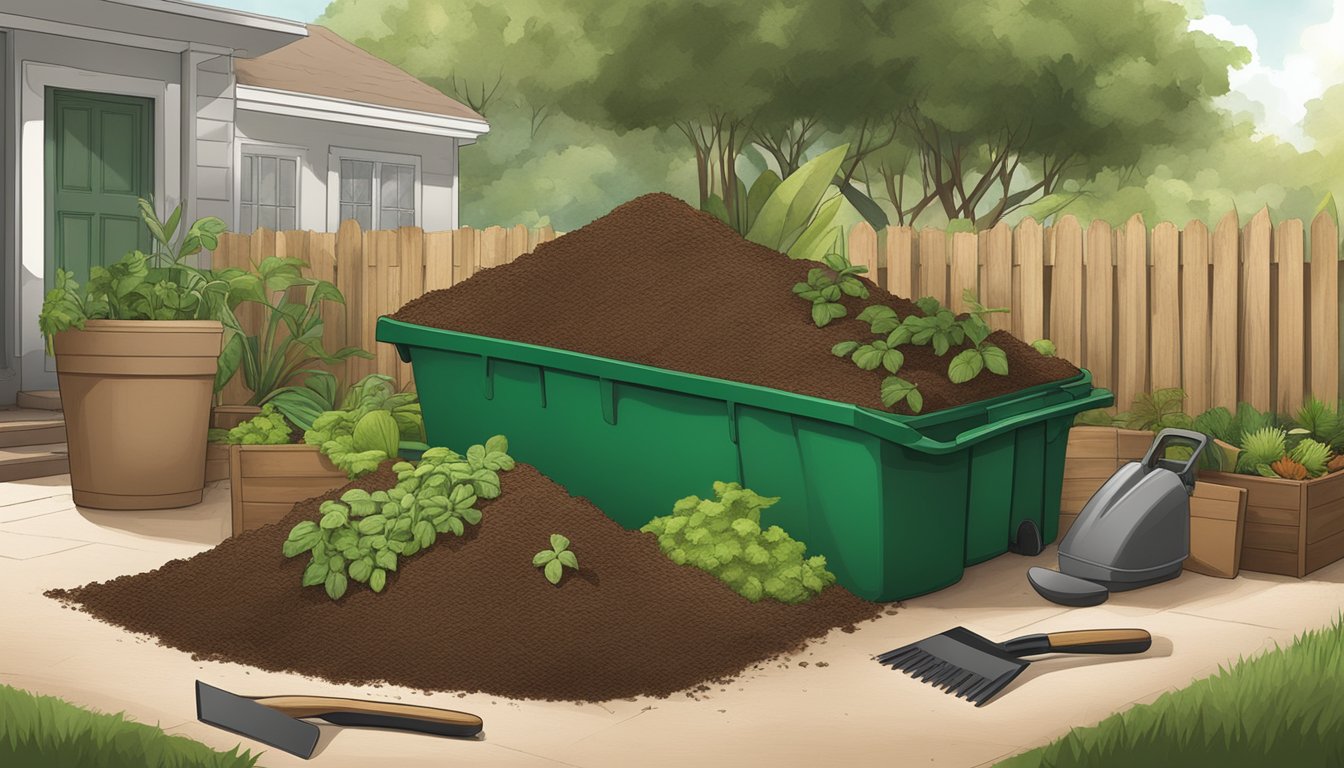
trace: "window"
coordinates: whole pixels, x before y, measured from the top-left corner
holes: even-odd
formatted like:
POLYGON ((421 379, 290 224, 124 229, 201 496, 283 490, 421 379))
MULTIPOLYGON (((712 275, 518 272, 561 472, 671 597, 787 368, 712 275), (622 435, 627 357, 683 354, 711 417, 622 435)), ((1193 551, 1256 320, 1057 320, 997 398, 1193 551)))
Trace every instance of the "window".
POLYGON ((250 232, 257 228, 263 227, 275 230, 297 230, 297 189, 298 167, 297 158, 262 154, 244 153, 241 158, 240 180, 241 186, 239 218, 240 232, 250 232))
POLYGON ((414 165, 381 161, 341 158, 339 174, 339 221, 354 219, 364 229, 391 229, 404 226, 414 226, 416 217, 416 169, 414 165))

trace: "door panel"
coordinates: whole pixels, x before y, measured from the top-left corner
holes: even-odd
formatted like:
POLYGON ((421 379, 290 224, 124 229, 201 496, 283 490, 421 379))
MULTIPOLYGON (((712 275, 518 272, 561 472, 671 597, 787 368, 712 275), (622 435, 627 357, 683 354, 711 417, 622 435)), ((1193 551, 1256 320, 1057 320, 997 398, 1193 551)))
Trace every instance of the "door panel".
POLYGON ((149 248, 149 237, 139 220, 137 197, 150 197, 153 191, 153 103, 151 99, 51 88, 46 91, 46 155, 47 287, 53 283, 56 268, 71 270, 80 284, 87 281, 91 267, 115 262, 130 250, 149 248))

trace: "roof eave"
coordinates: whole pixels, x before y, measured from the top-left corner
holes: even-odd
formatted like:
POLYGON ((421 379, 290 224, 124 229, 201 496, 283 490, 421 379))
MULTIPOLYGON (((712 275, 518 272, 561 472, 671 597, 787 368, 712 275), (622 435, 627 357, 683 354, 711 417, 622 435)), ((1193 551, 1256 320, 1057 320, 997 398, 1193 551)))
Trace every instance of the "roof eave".
POLYGON ((489 122, 461 117, 399 108, 351 100, 250 85, 239 82, 235 93, 237 109, 333 122, 457 138, 461 140, 472 141, 489 131, 489 122))

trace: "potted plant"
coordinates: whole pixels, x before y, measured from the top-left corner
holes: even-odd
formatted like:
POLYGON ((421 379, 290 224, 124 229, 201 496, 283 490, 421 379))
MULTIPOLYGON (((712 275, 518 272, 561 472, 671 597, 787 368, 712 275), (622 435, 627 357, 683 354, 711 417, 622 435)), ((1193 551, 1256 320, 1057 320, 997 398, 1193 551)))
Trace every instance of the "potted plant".
POLYGON ((215 217, 200 218, 178 237, 180 206, 163 222, 157 218, 152 203, 141 198, 138 210, 154 244, 149 254, 134 250, 112 265, 92 267, 87 285, 81 288, 70 271, 57 270, 54 288, 46 295, 39 321, 50 354, 54 354, 64 413, 74 503, 102 509, 162 509, 200 503, 204 486, 205 444, 213 389, 231 295, 247 282, 239 270, 210 271, 187 262, 190 256, 215 248, 225 222, 215 217))
POLYGON ((1311 398, 1289 419, 1261 412, 1242 402, 1234 414, 1224 408, 1212 409, 1196 419, 1196 428, 1240 448, 1233 471, 1207 472, 1201 475, 1212 482, 1247 490, 1247 519, 1242 554, 1245 569, 1301 577, 1344 557, 1344 455, 1344 422, 1337 409, 1311 398))

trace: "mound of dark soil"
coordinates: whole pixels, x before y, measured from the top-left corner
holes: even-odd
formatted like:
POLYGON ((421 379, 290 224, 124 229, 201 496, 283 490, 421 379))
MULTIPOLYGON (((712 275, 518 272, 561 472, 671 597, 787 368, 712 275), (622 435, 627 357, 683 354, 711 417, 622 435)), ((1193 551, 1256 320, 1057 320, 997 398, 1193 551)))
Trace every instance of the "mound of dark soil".
POLYGON ((195 658, 221 660, 352 683, 389 683, 425 690, 478 691, 517 698, 599 701, 644 694, 661 696, 740 673, 754 663, 798 648, 829 630, 876 617, 883 608, 833 586, 808 603, 790 606, 767 600, 753 605, 705 572, 671 563, 660 551, 653 536, 621 528, 585 499, 575 497, 528 465, 501 474, 503 495, 480 504, 484 519, 462 538, 444 537, 434 547, 403 562, 380 595, 356 583, 340 601, 332 602, 320 587, 300 587, 308 556, 285 559, 280 548, 293 524, 317 516, 317 505, 351 487, 388 488, 396 482, 389 465, 337 491, 299 504, 282 522, 245 533, 191 559, 175 560, 154 571, 46 594, 78 605, 106 622, 158 637, 163 644, 191 652, 195 658), (567 573, 557 588, 531 562, 554 532, 570 537, 581 568, 567 573))
MULTIPOLYGON (((553 347, 882 409, 880 384, 885 371, 865 371, 829 352, 838 341, 875 339, 868 325, 854 318, 871 303, 889 306, 902 317, 919 312, 914 305, 870 283, 868 300, 843 297, 848 316, 819 329, 810 320, 810 305, 790 291, 818 263, 796 260, 746 240, 722 222, 666 194, 650 194, 621 205, 606 216, 548 243, 508 264, 488 269, 459 284, 418 297, 393 315, 394 319, 426 326, 553 347)), ((940 358, 927 346, 904 345, 905 363, 899 375, 919 385, 926 413, 1076 376, 1080 371, 1064 359, 1043 357, 1027 344, 1000 330, 989 337, 1008 354, 1009 376, 984 373, 965 384, 952 384, 946 370, 957 348, 940 358)), ((909 413, 904 402, 895 410, 909 413)))

